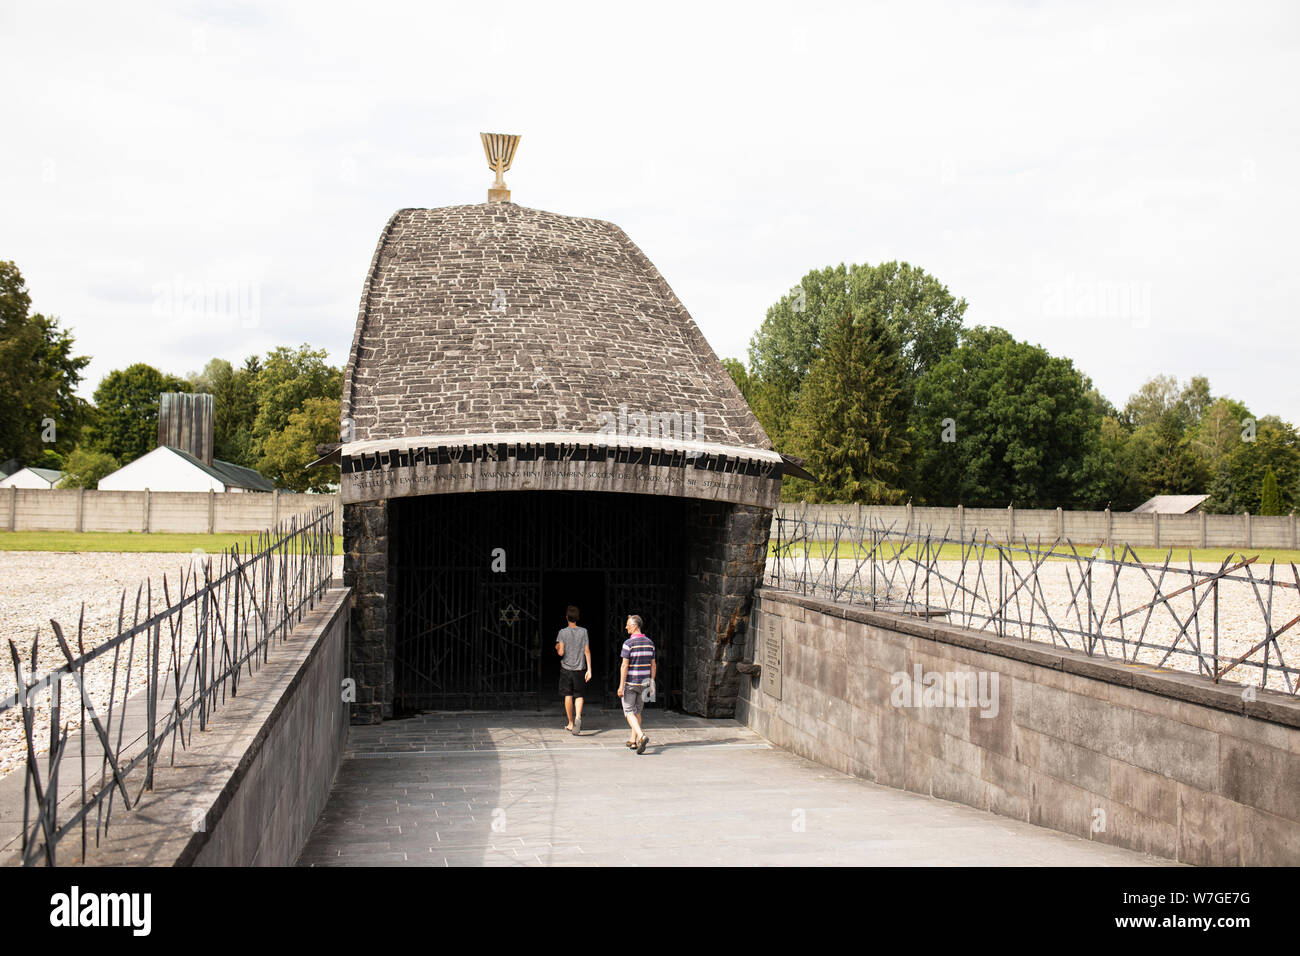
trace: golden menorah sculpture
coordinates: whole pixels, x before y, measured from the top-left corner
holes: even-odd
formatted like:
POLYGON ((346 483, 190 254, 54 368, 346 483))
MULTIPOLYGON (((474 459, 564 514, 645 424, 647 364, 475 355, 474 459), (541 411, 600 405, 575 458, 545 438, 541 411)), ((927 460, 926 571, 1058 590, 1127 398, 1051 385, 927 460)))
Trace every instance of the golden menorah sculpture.
POLYGON ((482 143, 489 162, 489 166, 496 174, 495 182, 489 189, 488 202, 509 202, 510 192, 503 179, 503 173, 510 169, 521 135, 492 133, 480 133, 482 143))

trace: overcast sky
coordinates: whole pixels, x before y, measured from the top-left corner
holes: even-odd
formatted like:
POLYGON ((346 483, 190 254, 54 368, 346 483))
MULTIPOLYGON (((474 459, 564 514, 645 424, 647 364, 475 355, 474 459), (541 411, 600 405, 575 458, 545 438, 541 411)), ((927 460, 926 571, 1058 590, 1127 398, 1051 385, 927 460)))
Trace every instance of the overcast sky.
POLYGON ((813 267, 902 259, 924 268, 969 302, 966 324, 997 325, 1074 361, 1117 406, 1153 374, 1208 375, 1213 390, 1300 424, 1296 370, 1300 251, 1300 4, 1230 3, 705 4, 383 4, 55 3, 0 1, 0 79, 7 109, 0 160, 0 258, 17 262, 38 310, 60 318, 92 360, 81 393, 88 397, 105 373, 139 360, 184 375, 216 355, 235 362, 278 345, 313 344, 345 364, 365 273, 382 226, 396 208, 484 202, 491 179, 477 134, 482 130, 523 134, 508 182, 519 205, 617 222, 663 272, 720 357, 742 357, 767 308, 813 267))

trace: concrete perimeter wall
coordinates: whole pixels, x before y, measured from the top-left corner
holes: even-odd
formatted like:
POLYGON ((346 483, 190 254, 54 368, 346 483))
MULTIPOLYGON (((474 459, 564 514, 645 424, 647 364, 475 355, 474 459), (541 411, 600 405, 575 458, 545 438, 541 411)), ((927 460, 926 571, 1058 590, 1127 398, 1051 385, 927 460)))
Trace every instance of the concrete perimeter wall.
POLYGON ((332 507, 335 512, 335 532, 342 532, 342 513, 339 496, 275 491, 270 493, 113 491, 70 489, 8 489, 0 489, 0 531, 40 531, 216 533, 249 532, 267 529, 293 515, 306 515, 318 507, 332 507))
MULTIPOLYGON (((807 518, 824 521, 877 522, 889 527, 968 540, 973 536, 999 542, 1051 542, 1059 538, 1086 545, 1108 544, 1173 548, 1300 548, 1300 516, 1211 515, 1198 513, 1183 515, 1158 515, 1127 512, 943 507, 812 505, 782 502, 777 515, 790 520, 806 512, 807 518)), ((773 521, 773 536, 778 527, 773 521)))
POLYGON ((762 588, 757 593, 750 651, 762 673, 742 685, 736 717, 773 743, 834 769, 896 788, 932 795, 1091 839, 1197 865, 1300 865, 1300 702, 1266 690, 1244 695, 1241 687, 1151 667, 1133 666, 1030 643, 762 588), (931 674, 984 679, 988 706, 980 708, 978 696, 924 696, 931 674))
MULTIPOLYGON (((972 536, 999 541, 1051 542, 1059 537, 1081 545, 1105 544, 1183 548, 1300 548, 1300 516, 1204 515, 1155 515, 1126 512, 888 506, 811 505, 782 502, 776 514, 789 519, 805 513, 811 519, 827 521, 870 521, 969 540, 972 536)), ((209 533, 244 532, 264 529, 292 514, 306 514, 316 507, 334 507, 338 534, 343 530, 342 506, 338 494, 166 492, 43 489, 0 489, 0 531, 111 531, 209 533)))
MULTIPOLYGON (((115 866, 293 866, 328 798, 347 738, 347 709, 341 690, 346 673, 349 589, 336 586, 304 616, 284 643, 271 646, 268 663, 239 683, 239 695, 222 703, 206 731, 192 733, 188 749, 177 748, 174 767, 164 761, 156 771, 155 785, 129 813, 116 807, 107 839, 89 854, 88 864, 115 866)), ((75 835, 59 846, 59 863, 76 860, 75 835)), ((64 786, 68 788, 69 768, 63 768, 64 786)), ((12 775, 20 783, 21 769, 12 775)))

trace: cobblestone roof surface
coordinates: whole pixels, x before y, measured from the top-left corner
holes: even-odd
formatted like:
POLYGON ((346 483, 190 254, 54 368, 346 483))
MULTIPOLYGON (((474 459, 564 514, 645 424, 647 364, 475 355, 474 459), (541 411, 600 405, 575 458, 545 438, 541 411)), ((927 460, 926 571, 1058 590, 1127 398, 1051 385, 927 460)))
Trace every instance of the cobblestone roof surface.
POLYGON ((708 442, 769 449, 772 444, 688 313, 655 267, 619 227, 604 221, 569 217, 505 202, 431 209, 403 209, 394 214, 383 231, 366 280, 343 389, 343 417, 352 419, 354 440, 374 440, 424 434, 537 431, 598 432, 600 414, 627 404, 628 412, 693 414, 699 423, 692 437, 708 442))

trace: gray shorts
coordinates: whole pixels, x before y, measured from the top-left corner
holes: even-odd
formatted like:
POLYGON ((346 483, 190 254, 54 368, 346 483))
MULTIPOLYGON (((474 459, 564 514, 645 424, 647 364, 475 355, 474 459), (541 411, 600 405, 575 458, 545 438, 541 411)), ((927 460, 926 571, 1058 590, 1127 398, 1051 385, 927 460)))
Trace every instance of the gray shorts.
POLYGON ((625 714, 641 714, 644 704, 644 698, 649 686, 650 685, 626 685, 622 701, 623 710, 625 714))

